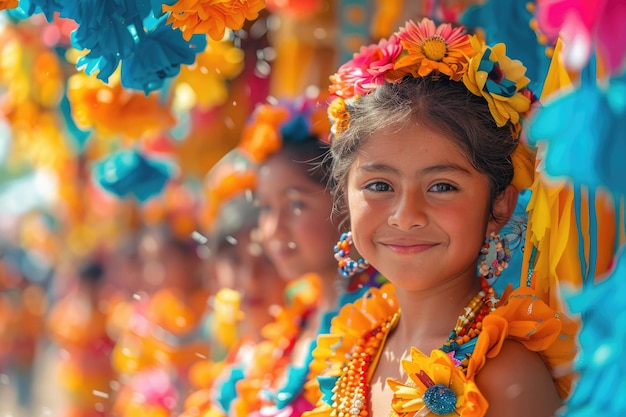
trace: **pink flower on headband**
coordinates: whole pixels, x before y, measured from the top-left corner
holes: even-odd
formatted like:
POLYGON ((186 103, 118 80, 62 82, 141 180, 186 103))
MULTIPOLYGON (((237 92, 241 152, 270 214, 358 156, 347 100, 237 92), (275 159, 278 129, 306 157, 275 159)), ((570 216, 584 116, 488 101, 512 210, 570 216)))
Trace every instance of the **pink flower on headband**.
POLYGON ((384 83, 385 73, 392 69, 395 61, 401 54, 402 48, 397 37, 393 35, 388 39, 381 39, 379 43, 367 46, 362 46, 359 52, 354 54, 354 58, 340 67, 337 73, 330 77, 331 83, 330 92, 344 98, 350 98, 356 95, 367 94, 378 86, 384 83))

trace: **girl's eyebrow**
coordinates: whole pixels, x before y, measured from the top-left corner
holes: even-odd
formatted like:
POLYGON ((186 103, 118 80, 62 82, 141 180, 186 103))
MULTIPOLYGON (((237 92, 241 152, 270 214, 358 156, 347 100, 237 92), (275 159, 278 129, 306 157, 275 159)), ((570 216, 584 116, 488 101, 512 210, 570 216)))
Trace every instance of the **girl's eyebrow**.
MULTIPOLYGON (((442 164, 434 165, 423 168, 419 171, 419 175, 427 174, 449 172, 457 172, 469 175, 472 173, 467 168, 453 163, 448 163, 446 164, 442 164)), ((390 173, 399 175, 400 171, 396 168, 388 164, 376 162, 368 162, 358 167, 358 170, 363 172, 390 173)))

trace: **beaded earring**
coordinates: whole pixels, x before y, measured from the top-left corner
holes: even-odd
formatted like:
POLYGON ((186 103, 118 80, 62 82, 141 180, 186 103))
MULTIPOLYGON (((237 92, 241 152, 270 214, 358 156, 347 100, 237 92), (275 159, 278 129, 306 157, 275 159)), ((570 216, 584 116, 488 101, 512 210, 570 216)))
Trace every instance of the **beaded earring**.
POLYGON ((492 280, 500 275, 505 268, 507 268, 511 258, 511 254, 509 246, 509 242, 506 237, 502 237, 494 232, 491 232, 490 236, 486 238, 483 246, 480 252, 479 261, 479 272, 486 280, 492 280), (487 256, 490 252, 495 254, 493 261, 489 262, 487 260, 487 256), (495 244, 495 251, 491 250, 491 243, 495 244))
POLYGON ((341 274, 346 277, 350 277, 357 273, 361 272, 368 268, 369 266, 368 262, 361 258, 357 261, 350 258, 350 250, 352 243, 352 232, 345 232, 340 237, 340 239, 334 247, 334 256, 338 263, 338 268, 341 274))

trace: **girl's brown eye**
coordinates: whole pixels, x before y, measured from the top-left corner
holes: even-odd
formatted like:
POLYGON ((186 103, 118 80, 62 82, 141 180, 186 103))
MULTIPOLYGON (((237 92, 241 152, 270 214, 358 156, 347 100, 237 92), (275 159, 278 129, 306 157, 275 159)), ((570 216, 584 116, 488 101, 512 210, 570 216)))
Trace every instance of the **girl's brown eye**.
POLYGON ((365 188, 372 191, 379 192, 386 192, 391 190, 391 186, 389 184, 382 182, 375 182, 368 184, 365 188))

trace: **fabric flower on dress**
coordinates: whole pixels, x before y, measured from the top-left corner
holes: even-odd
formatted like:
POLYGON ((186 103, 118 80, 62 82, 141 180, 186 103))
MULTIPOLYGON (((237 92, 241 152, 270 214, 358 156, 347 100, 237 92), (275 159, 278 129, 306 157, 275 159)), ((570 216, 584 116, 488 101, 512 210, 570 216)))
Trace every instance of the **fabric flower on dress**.
POLYGON ((399 38, 393 35, 388 39, 381 39, 378 44, 373 44, 369 46, 362 46, 359 52, 354 54, 353 59, 341 66, 336 74, 331 76, 331 85, 329 89, 331 93, 344 98, 350 98, 354 96, 368 93, 376 87, 384 82, 385 73, 393 69, 394 63, 402 52, 402 46, 399 42, 399 38))
POLYGON ((441 350, 437 349, 432 351, 430 358, 415 348, 411 348, 411 360, 402 360, 402 367, 409 377, 409 382, 405 384, 392 380, 386 381, 394 393, 392 404, 393 410, 400 416, 418 416, 423 417, 446 416, 467 416, 464 410, 467 406, 473 412, 468 415, 483 415, 487 407, 487 402, 477 389, 472 397, 474 403, 470 405, 465 394, 467 380, 461 368, 456 366, 452 358, 441 350))
POLYGON ((456 81, 460 80, 468 65, 468 60, 475 52, 463 27, 453 28, 451 24, 447 23, 436 26, 432 20, 425 18, 417 24, 411 21, 397 34, 404 48, 405 52, 395 64, 394 71, 390 72, 387 78, 391 80, 401 79, 403 75, 410 74, 414 77, 423 77, 432 73, 437 74, 444 74, 456 81))
POLYGON ((481 44, 477 38, 472 37, 471 42, 478 53, 472 58, 467 72, 463 77, 464 84, 473 94, 484 97, 488 103, 492 114, 498 126, 503 127, 509 120, 515 126, 519 126, 520 114, 526 113, 530 108, 531 100, 523 91, 529 81, 525 74, 525 68, 520 61, 512 60, 506 56, 506 45, 498 44, 492 47, 481 44))
POLYGON ((265 6, 265 0, 178 0, 172 4, 163 6, 163 12, 170 12, 167 23, 173 27, 181 30, 185 39, 189 40, 193 34, 208 34, 213 40, 221 40, 224 36, 227 27, 236 31, 242 28, 245 20, 253 20, 257 18, 259 13, 265 6))

